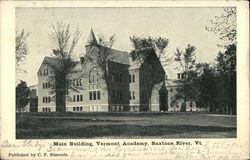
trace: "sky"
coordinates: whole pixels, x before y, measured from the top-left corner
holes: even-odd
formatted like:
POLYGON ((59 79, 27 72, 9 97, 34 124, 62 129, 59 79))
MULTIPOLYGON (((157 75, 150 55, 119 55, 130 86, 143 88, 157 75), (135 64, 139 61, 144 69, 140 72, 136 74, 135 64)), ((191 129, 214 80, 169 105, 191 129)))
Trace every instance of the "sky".
MULTIPOLYGON (((109 36, 116 33, 116 41, 114 47, 112 48, 124 51, 131 51, 132 47, 130 42, 129 37, 135 35, 140 36, 165 37, 169 39, 169 44, 165 52, 171 57, 174 53, 176 48, 185 49, 188 44, 194 45, 196 48, 196 58, 198 62, 214 63, 216 56, 221 49, 216 45, 220 43, 218 36, 204 29, 206 26, 210 25, 210 20, 223 13, 223 8, 149 8, 91 8, 16 8, 16 30, 24 30, 29 33, 29 37, 27 39, 27 45, 29 49, 29 53, 22 67, 27 73, 21 74, 17 74, 18 78, 26 81, 30 85, 38 84, 37 72, 45 56, 50 56, 52 49, 56 47, 49 34, 53 31, 52 26, 59 22, 67 23, 71 25, 72 32, 78 28, 82 34, 81 38, 76 49, 76 56, 83 56, 85 53, 85 44, 91 28, 92 28, 96 36, 100 33, 109 36)), ((169 78, 175 79, 179 66, 177 62, 168 65, 165 69, 169 78)))

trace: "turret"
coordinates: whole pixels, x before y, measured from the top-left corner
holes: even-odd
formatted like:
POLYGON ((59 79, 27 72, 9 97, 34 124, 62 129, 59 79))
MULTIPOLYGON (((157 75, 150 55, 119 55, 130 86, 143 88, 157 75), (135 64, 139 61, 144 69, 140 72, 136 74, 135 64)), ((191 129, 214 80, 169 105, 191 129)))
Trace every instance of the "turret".
POLYGON ((89 35, 85 46, 86 48, 86 53, 88 53, 91 47, 98 45, 98 43, 95 36, 93 30, 92 29, 92 27, 89 35))

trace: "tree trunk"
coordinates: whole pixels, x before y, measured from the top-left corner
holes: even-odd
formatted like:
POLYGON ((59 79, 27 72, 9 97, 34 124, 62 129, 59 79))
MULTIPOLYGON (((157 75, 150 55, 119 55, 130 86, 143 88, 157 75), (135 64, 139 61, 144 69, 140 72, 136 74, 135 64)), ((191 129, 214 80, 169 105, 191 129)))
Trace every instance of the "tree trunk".
POLYGON ((55 87, 56 93, 56 112, 65 112, 66 110, 66 97, 65 99, 66 93, 66 76, 61 73, 60 74, 56 76, 56 89, 55 87))

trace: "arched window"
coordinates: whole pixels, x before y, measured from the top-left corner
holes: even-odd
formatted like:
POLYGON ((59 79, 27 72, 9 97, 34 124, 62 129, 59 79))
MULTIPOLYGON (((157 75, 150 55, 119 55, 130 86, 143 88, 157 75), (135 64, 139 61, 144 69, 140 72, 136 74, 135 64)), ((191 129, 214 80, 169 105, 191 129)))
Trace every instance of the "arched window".
POLYGON ((99 81, 98 76, 98 69, 95 67, 94 67, 90 70, 89 75, 89 83, 97 83, 99 81))

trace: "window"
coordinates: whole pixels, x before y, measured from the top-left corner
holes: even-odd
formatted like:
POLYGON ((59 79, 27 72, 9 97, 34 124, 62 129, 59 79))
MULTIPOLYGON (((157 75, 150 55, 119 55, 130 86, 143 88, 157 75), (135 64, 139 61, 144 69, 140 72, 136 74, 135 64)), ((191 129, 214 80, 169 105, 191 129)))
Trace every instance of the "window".
POLYGON ((48 99, 49 98, 45 97, 45 101, 47 104, 48 100, 48 99))
POLYGON ((73 101, 75 102, 76 101, 75 94, 73 97, 73 101))
POLYGON ((73 111, 76 111, 76 107, 73 107, 73 111))
POLYGON ((45 97, 43 97, 43 103, 45 103, 45 97))
POLYGON ((171 87, 170 92, 173 92, 173 89, 171 87))
POLYGON ((133 91, 133 100, 135 100, 135 91, 133 91))
POLYGON ((97 99, 100 100, 100 91, 97 91, 97 99))
POLYGON ((93 91, 93 100, 96 100, 96 91, 93 91))
POLYGON ((48 97, 48 103, 52 102, 51 101, 50 97, 48 97))
POLYGON ((180 79, 180 73, 177 74, 178 79, 180 79))
POLYGON ((181 78, 184 79, 186 75, 185 74, 184 72, 182 75, 181 73, 181 78))
POLYGON ((43 89, 45 89, 45 83, 43 83, 43 89))
POLYGON ((135 75, 133 73, 132 77, 132 81, 134 84, 135 80, 135 75))
POLYGON ((83 107, 80 107, 80 111, 84 110, 83 109, 83 107))
POLYGON ((77 102, 79 102, 79 95, 77 95, 77 102))
POLYGON ((131 74, 129 74, 129 83, 131 83, 131 74))
POLYGON ((77 109, 78 112, 80 110, 78 106, 77 109))
POLYGON ((89 100, 92 100, 92 91, 90 91, 89 94, 89 100))
POLYGON ((80 101, 83 101, 83 95, 80 95, 80 101))
POLYGON ((98 78, 98 71, 97 67, 93 67, 90 71, 89 76, 89 83, 97 83, 99 81, 98 78))
POLYGON ((100 91, 89 91, 89 100, 100 100, 101 99, 101 95, 100 91))
POLYGON ((48 82, 48 88, 50 88, 50 82, 48 82))
POLYGON ((46 67, 44 70, 44 76, 48 75, 48 69, 46 67))

